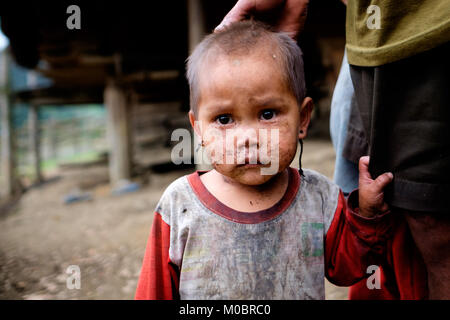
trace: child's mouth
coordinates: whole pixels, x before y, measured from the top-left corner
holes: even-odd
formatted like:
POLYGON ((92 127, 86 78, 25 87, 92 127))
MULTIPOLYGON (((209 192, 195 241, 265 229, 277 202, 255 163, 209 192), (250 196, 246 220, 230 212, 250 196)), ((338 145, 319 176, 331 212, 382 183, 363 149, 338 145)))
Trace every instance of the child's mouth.
POLYGON ((236 165, 239 167, 244 167, 242 166, 249 167, 257 167, 263 165, 259 160, 259 159, 255 161, 254 159, 249 159, 251 158, 246 157, 244 161, 244 163, 238 164, 236 165))
POLYGON ((240 167, 247 167, 249 168, 254 167, 258 167, 262 165, 263 164, 241 164, 237 166, 240 167))

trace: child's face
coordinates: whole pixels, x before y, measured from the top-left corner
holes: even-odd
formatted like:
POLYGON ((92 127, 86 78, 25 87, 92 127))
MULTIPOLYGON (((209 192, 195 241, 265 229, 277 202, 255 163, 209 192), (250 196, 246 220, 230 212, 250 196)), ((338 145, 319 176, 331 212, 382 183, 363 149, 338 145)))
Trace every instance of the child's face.
POLYGON ((220 57, 201 71, 199 82, 199 98, 196 115, 190 112, 190 120, 196 132, 201 138, 214 167, 217 171, 237 182, 248 185, 260 185, 288 167, 295 155, 298 139, 304 137, 309 123, 312 106, 312 101, 307 97, 300 107, 295 97, 291 92, 282 76, 280 65, 273 55, 266 52, 244 57, 220 57), (271 174, 266 174, 269 167, 276 170, 270 170, 271 174), (266 173, 262 174, 261 168, 266 168, 266 173))

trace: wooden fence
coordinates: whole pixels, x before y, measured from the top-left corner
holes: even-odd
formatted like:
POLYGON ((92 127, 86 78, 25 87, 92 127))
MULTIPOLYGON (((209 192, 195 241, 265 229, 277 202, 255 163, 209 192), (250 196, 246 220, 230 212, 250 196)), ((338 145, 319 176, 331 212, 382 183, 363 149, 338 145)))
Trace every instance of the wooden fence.
MULTIPOLYGON (((69 162, 90 154, 105 152, 107 151, 106 131, 106 123, 104 118, 98 117, 77 117, 69 119, 59 120, 53 118, 39 123, 39 136, 41 167, 42 170, 50 169, 61 162, 69 162)), ((18 176, 33 176, 33 155, 30 146, 30 132, 28 127, 26 126, 14 130, 13 137, 15 149, 15 158, 16 168, 18 176)))

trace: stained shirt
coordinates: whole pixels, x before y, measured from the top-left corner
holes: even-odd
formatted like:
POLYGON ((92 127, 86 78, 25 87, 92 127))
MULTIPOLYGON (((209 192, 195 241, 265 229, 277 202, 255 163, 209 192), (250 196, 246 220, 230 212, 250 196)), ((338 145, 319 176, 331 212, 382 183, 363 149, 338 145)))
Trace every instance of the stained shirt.
POLYGON ((204 172, 198 171, 177 179, 165 191, 156 208, 136 293, 135 299, 325 299, 324 277, 336 284, 348 286, 368 276, 366 267, 381 262, 385 249, 384 245, 389 229, 390 213, 372 218, 365 218, 357 214, 357 192, 350 195, 348 204, 339 188, 327 178, 316 172, 305 169, 302 177, 295 168, 289 168, 288 188, 282 198, 270 208, 256 212, 241 212, 228 207, 213 196, 202 183, 200 176, 204 172))

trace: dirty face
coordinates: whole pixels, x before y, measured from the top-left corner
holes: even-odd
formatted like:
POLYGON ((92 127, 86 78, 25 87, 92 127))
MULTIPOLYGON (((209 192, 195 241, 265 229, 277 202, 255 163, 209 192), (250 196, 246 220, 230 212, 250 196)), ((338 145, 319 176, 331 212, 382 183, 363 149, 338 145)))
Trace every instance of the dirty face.
POLYGON ((220 56, 213 62, 209 62, 200 73, 199 84, 199 97, 196 115, 190 112, 190 120, 196 132, 201 138, 215 170, 239 183, 249 185, 261 185, 287 168, 295 156, 300 129, 305 135, 310 116, 310 109, 307 115, 306 125, 300 118, 301 110, 295 97, 290 90, 282 75, 280 65, 275 54, 264 51, 248 56, 220 56))

